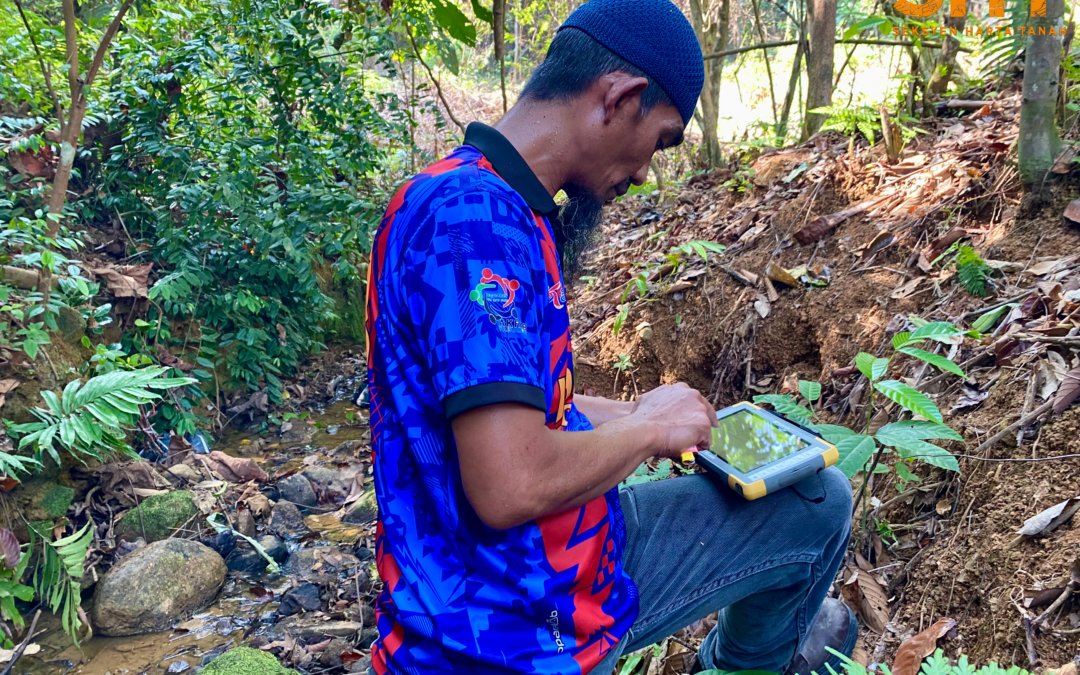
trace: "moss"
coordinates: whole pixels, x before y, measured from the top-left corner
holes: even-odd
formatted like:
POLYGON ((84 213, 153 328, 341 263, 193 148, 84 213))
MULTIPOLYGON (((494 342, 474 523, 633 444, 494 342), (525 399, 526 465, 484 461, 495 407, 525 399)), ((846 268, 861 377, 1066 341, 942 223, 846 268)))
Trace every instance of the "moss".
POLYGON ((252 648, 240 646, 235 648, 216 658, 200 671, 201 675, 299 675, 297 671, 285 668, 270 654, 252 648))
POLYGON ((366 287, 360 272, 351 280, 343 280, 335 277, 332 269, 324 268, 319 273, 321 290, 334 301, 334 318, 324 322, 323 326, 327 332, 328 340, 338 342, 364 344, 366 340, 365 316, 366 306, 366 287))
POLYGON ((130 541, 144 535, 148 543, 166 539, 176 528, 181 526, 197 514, 198 510, 194 503, 194 495, 189 491, 176 491, 150 497, 137 507, 128 511, 116 525, 116 535, 130 541))
POLYGON ((54 484, 53 488, 44 494, 40 502, 40 508, 46 512, 50 518, 58 518, 65 515, 73 500, 75 495, 75 490, 69 487, 54 484))

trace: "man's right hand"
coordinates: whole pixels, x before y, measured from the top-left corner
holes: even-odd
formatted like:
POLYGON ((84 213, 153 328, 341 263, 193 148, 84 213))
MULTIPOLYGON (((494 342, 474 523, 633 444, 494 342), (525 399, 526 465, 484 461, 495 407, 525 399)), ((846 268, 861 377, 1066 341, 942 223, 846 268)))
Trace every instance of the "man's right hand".
POLYGON ((655 454, 659 456, 676 457, 694 446, 703 451, 711 446, 712 428, 719 425, 713 408, 701 393, 682 382, 671 385, 663 385, 642 395, 637 399, 631 416, 654 425, 657 431, 660 445, 655 454))

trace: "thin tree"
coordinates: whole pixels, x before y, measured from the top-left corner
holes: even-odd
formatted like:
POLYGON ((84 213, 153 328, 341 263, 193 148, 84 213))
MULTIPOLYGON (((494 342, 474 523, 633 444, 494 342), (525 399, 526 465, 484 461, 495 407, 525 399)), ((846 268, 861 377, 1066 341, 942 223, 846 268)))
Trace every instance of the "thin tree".
POLYGON ((928 86, 929 92, 934 96, 940 97, 946 90, 950 81, 956 65, 956 57, 960 48, 960 43, 958 39, 951 36, 951 29, 956 28, 958 33, 962 33, 966 25, 967 15, 967 7, 958 3, 952 3, 952 8, 949 16, 944 19, 944 27, 950 33, 943 42, 943 47, 939 53, 936 65, 928 86))
POLYGON ((506 0, 493 0, 492 12, 493 43, 495 59, 498 65, 504 115, 508 109, 508 103, 505 78, 505 24, 507 4, 506 0))
MULTIPOLYGON (((102 66, 105 55, 121 24, 133 0, 125 0, 102 36, 88 69, 83 76, 80 69, 78 29, 74 0, 62 0, 62 7, 65 36, 67 72, 70 92, 69 108, 66 112, 52 84, 51 69, 41 54, 20 0, 14 0, 38 58, 41 69, 54 106, 54 113, 59 121, 61 146, 60 158, 49 197, 48 205, 49 221, 46 236, 53 241, 58 235, 72 169, 82 133, 82 125, 88 104, 87 93, 102 66)), ((43 265, 39 273, 38 287, 43 294, 43 306, 48 306, 51 288, 51 270, 43 265)))
POLYGON ((807 5, 809 24, 809 46, 806 54, 807 64, 807 95, 803 134, 804 139, 817 132, 827 119, 827 115, 815 114, 808 112, 818 108, 831 106, 832 100, 835 40, 837 11, 837 0, 808 0, 807 5))
MULTIPOLYGON (((719 105, 719 96, 724 58, 705 60, 705 78, 700 99, 700 113, 694 113, 703 135, 705 158, 710 167, 718 166, 722 159, 718 137, 719 105)), ((728 42, 730 27, 730 0, 690 0, 691 22, 703 54, 710 54, 724 49, 728 42)))
POLYGON ((1029 21, 1029 41, 1026 50, 1018 150, 1018 165, 1021 181, 1030 189, 1039 187, 1052 164, 1061 144, 1055 113, 1059 84, 1059 70, 1062 54, 1062 41, 1054 34, 1061 24, 1064 11, 1064 0, 1045 0, 1041 16, 1031 15, 1029 21))

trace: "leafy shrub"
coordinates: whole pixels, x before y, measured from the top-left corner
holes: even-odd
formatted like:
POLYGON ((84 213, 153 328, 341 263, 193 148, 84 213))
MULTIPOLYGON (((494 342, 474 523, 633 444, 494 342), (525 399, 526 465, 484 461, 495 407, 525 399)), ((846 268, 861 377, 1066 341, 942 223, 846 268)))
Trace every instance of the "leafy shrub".
MULTIPOLYGON (((949 659, 944 656, 943 650, 938 649, 922 663, 920 675, 1029 675, 1029 672, 1017 666, 1013 666, 1006 669, 993 662, 988 665, 976 668, 969 663, 967 655, 961 655, 955 665, 950 664, 949 659)), ((866 667, 831 649, 829 650, 839 657, 844 664, 842 670, 847 675, 869 675, 866 667)), ((890 669, 882 663, 877 665, 885 675, 892 675, 890 669)), ((829 668, 831 675, 836 675, 834 670, 829 668)))

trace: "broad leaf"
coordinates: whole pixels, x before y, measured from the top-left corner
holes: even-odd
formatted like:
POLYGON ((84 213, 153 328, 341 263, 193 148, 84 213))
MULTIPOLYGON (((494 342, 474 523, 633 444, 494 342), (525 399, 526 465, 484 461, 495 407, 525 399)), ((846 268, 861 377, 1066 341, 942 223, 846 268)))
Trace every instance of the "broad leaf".
POLYGON ((877 439, 884 444, 894 448, 896 443, 906 439, 931 440, 950 440, 963 441, 963 437, 951 428, 946 425, 931 421, 906 420, 887 424, 876 433, 877 439))
POLYGON ((795 404, 792 396, 788 395, 765 394, 756 396, 753 398, 754 403, 767 403, 773 407, 775 411, 799 424, 812 424, 814 417, 812 412, 803 406, 795 404))
POLYGON ((881 358, 875 358, 871 366, 871 373, 872 375, 871 380, 876 381, 885 375, 888 369, 889 359, 881 358))
POLYGON ((863 469, 874 453, 877 447, 874 438, 860 434, 854 434, 840 439, 835 443, 839 456, 836 466, 846 476, 850 478, 863 469))
POLYGON ((991 330, 1000 318, 1013 307, 1018 303, 1010 303, 982 315, 972 323, 972 330, 981 333, 985 333, 991 330))
POLYGON ((821 385, 817 382, 803 380, 799 380, 799 390, 804 399, 811 402, 817 401, 821 396, 821 385))
POLYGON ((901 382, 893 380, 886 380, 874 384, 875 389, 910 412, 942 424, 943 418, 937 406, 924 394, 901 382))
POLYGON ((865 352, 861 352, 856 355, 856 367, 863 375, 872 380, 872 368, 875 358, 873 355, 865 352))
POLYGON ((813 429, 822 437, 831 444, 835 445, 842 439, 858 435, 857 433, 843 426, 827 424, 814 424, 813 429))
POLYGON ((475 27, 464 13, 456 6, 452 0, 433 0, 433 16, 436 22, 453 38, 470 46, 474 46, 476 35, 475 27))
POLYGON ((922 440, 914 439, 906 439, 895 447, 902 458, 907 459, 916 458, 935 466, 948 470, 959 472, 958 460, 953 455, 944 449, 922 440))
POLYGON ((902 347, 897 351, 915 357, 941 369, 955 374, 962 378, 967 379, 966 375, 958 365, 943 356, 913 347, 902 347))
POLYGON ((481 3, 480 0, 471 0, 472 7, 475 15, 479 20, 491 25, 493 24, 493 14, 491 9, 481 3))
POLYGON ((948 344, 956 344, 961 341, 965 331, 947 322, 933 322, 916 329, 911 335, 910 340, 914 341, 925 339, 929 339, 948 344))
POLYGON ((906 331, 895 334, 892 339, 892 344, 894 349, 899 349, 911 343, 911 333, 906 331))

